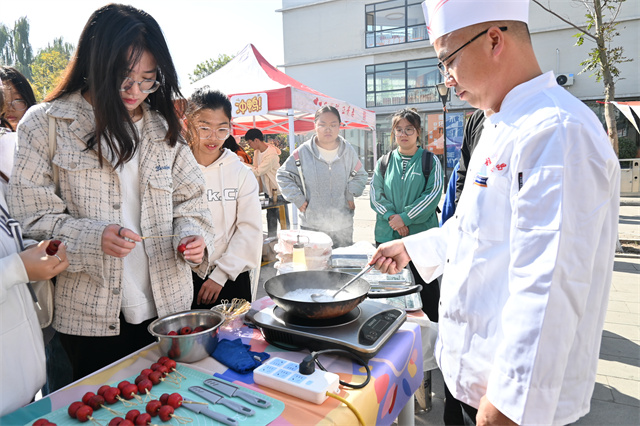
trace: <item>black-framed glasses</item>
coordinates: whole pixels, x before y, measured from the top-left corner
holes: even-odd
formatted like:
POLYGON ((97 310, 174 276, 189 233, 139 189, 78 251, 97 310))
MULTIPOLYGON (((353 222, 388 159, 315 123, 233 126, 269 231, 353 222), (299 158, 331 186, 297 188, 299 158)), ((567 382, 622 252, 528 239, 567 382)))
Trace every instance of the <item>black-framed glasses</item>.
POLYGON ((145 79, 141 81, 136 81, 128 77, 126 77, 121 84, 120 91, 125 92, 131 89, 136 82, 139 86, 139 90, 143 93, 148 94, 155 92, 160 86, 160 82, 156 80, 150 79, 145 79))
POLYGON ((404 129, 400 128, 395 128, 394 130, 394 134, 395 132, 396 136, 401 136, 403 133, 407 136, 412 136, 415 132, 417 130, 413 127, 408 127, 404 129))
POLYGON ((7 106, 11 106, 14 110, 19 111, 23 111, 27 109, 27 102, 21 99, 17 99, 10 102, 6 102, 7 106))
POLYGON ((229 136, 230 132, 230 128, 223 128, 213 129, 209 127, 198 127, 197 132, 198 130, 198 135, 200 139, 209 139, 215 135, 216 139, 221 140, 225 140, 229 136))
MULTIPOLYGON (((445 79, 448 79, 450 75, 445 64, 445 63, 457 53, 477 39, 486 34, 491 27, 478 34, 446 57, 438 62, 437 66, 440 72, 445 79)), ((508 26, 498 27, 503 32, 507 30, 508 26)))

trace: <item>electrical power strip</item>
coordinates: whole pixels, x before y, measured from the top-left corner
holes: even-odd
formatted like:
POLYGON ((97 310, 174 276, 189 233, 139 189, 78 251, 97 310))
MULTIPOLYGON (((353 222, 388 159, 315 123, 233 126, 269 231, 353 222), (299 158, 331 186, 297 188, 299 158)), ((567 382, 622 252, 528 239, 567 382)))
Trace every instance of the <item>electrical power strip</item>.
POLYGON ((316 404, 322 404, 327 398, 326 392, 339 393, 339 375, 327 372, 317 369, 311 375, 304 375, 299 372, 299 364, 281 358, 273 357, 266 362, 254 370, 254 382, 279 391, 316 404))

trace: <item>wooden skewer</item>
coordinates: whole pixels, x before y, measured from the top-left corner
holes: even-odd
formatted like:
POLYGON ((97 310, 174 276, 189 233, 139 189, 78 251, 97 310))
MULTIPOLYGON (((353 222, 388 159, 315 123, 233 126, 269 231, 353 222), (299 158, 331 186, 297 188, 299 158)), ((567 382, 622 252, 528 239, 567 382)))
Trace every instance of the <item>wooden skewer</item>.
POLYGON ((158 236, 145 236, 141 237, 141 239, 154 238, 161 238, 172 237, 176 237, 179 235, 160 235, 158 236))

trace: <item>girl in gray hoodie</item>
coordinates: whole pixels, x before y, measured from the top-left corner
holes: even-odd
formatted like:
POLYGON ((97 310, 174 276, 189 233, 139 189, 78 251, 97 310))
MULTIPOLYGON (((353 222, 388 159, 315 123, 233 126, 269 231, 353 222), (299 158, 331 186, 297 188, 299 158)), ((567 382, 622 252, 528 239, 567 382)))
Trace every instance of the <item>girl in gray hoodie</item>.
POLYGON ((301 228, 326 233, 332 238, 334 247, 348 246, 353 244, 353 218, 355 206, 354 198, 363 194, 368 176, 352 146, 339 136, 341 120, 338 110, 331 106, 324 106, 316 112, 314 121, 316 134, 294 151, 277 172, 276 179, 284 198, 298 207, 301 228))

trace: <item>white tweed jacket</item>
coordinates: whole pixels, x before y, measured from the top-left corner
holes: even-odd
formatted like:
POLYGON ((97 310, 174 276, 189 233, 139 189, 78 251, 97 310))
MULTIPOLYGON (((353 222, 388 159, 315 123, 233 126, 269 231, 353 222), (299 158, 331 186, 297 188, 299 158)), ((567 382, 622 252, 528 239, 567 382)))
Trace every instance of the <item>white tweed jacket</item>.
MULTIPOLYGON (((18 128, 18 149, 12 174, 8 203, 13 216, 21 222, 26 236, 36 239, 56 238, 67 242, 70 267, 56 278, 54 328, 62 333, 87 336, 110 336, 119 334, 123 269, 122 259, 105 255, 101 249, 102 232, 107 225, 121 223, 121 187, 117 173, 106 158, 100 167, 97 151, 87 150, 86 143, 94 135, 95 121, 91 105, 77 92, 54 101, 35 106, 26 113, 18 128), (59 188, 60 196, 56 195, 49 158, 48 115, 56 118, 57 146, 53 161, 59 168, 59 188)), ((202 235, 207 245, 204 262, 195 269, 203 276, 209 272, 213 250, 214 234, 210 212, 204 200, 204 178, 189 148, 182 139, 171 149, 165 141, 166 121, 143 102, 144 122, 139 150, 140 162, 141 224, 142 235, 179 235, 173 238, 158 238, 142 240, 149 259, 152 291, 159 316, 190 309, 193 295, 191 268, 176 251, 179 239, 191 235, 202 235)))

